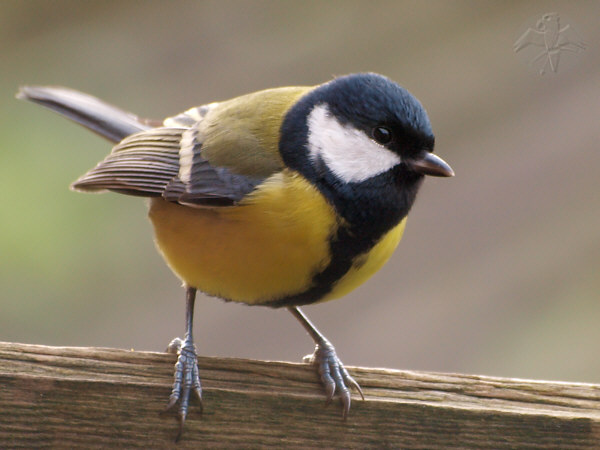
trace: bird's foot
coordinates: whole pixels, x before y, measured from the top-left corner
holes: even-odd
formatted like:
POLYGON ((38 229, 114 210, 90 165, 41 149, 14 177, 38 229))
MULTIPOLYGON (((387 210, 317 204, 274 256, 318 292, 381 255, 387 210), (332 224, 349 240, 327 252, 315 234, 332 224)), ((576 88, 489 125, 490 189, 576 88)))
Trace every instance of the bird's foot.
POLYGON ((179 420, 180 426, 176 441, 181 437, 188 410, 189 404, 190 393, 194 392, 200 403, 200 409, 202 412, 202 391, 197 363, 196 349, 192 341, 188 339, 183 340, 179 338, 174 338, 167 348, 167 352, 179 355, 175 367, 174 380, 172 392, 165 410, 166 411, 170 409, 179 401, 179 420))
POLYGON ((322 383, 325 388, 327 398, 326 405, 331 402, 336 392, 338 392, 342 402, 342 415, 345 420, 350 409, 351 401, 351 395, 348 386, 357 390, 364 401, 364 395, 359 385, 347 371, 338 357, 334 347, 329 341, 324 340, 316 345, 314 353, 303 358, 304 362, 310 363, 316 366, 322 383))

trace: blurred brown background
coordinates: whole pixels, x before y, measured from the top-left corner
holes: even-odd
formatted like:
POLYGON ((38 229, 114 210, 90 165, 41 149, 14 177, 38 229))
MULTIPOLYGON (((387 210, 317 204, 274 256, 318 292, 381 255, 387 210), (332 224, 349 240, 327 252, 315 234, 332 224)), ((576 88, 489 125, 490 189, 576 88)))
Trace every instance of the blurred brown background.
MULTIPOLYGON (((20 84, 59 84, 86 91, 144 116, 161 118, 189 107, 273 86, 321 83, 336 75, 360 71, 381 72, 408 88, 427 107, 437 138, 437 151, 457 172, 455 179, 428 179, 410 216, 404 239, 390 263, 369 282, 343 300, 305 308, 309 315, 336 346, 345 364, 485 374, 515 377, 600 382, 600 26, 600 2, 360 1, 196 1, 151 2, 1 1, 0 12, 0 340, 55 345, 92 345, 162 351, 171 338, 184 332, 184 293, 155 250, 143 200, 114 194, 84 195, 68 191, 68 184, 100 160, 111 148, 106 142, 42 108, 13 99, 20 84), (558 72, 542 75, 512 48, 520 34, 548 12, 555 12, 582 35, 588 46, 581 54, 561 52, 558 72)), ((196 341, 201 354, 298 361, 312 350, 312 342, 288 312, 236 305, 201 297, 196 312, 196 341)))

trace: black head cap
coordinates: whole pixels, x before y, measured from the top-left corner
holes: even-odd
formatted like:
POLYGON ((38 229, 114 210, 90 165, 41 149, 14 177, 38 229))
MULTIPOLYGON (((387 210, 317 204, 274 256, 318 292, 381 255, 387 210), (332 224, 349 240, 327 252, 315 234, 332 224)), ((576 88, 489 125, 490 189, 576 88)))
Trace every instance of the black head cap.
POLYGON ((371 73, 360 73, 337 78, 313 91, 315 95, 322 96, 324 102, 329 104, 331 112, 341 121, 350 123, 357 128, 370 131, 372 127, 385 124, 425 140, 434 140, 430 122, 425 110, 419 101, 405 89, 382 75, 371 73))

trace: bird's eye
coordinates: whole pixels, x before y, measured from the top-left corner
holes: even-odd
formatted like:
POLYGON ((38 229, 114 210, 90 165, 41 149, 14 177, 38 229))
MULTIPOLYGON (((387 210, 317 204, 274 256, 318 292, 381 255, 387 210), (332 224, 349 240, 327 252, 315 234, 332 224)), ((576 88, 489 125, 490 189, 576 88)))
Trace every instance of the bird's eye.
POLYGON ((389 144, 392 140, 392 133, 390 129, 382 126, 379 126, 374 128, 372 133, 373 137, 379 144, 384 145, 389 144))

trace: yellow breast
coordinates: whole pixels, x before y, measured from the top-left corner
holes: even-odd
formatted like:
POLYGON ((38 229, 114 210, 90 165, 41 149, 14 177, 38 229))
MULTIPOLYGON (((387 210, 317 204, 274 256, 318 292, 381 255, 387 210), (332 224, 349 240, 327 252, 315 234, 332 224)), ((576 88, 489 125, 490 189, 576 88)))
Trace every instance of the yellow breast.
POLYGON ((154 226, 157 246, 173 271, 187 284, 214 296, 246 303, 260 303, 304 291, 310 284, 313 275, 326 267, 329 261, 329 237, 337 225, 335 212, 315 188, 302 177, 288 170, 271 177, 238 206, 221 208, 193 208, 179 205, 157 198, 151 199, 149 215, 154 226))
MULTIPOLYGON (((157 246, 170 267, 187 285, 195 287, 208 294, 230 300, 251 304, 265 303, 303 292, 311 287, 314 275, 325 269, 331 261, 329 242, 340 222, 333 209, 316 188, 296 173, 286 170, 271 177, 237 206, 214 208, 194 208, 180 205, 157 198, 151 199, 149 215, 154 226, 157 246)), ((370 251, 355 258, 349 271, 333 285, 331 291, 321 301, 341 297, 365 281, 386 263, 401 239, 405 224, 404 220, 387 233, 370 251)))

